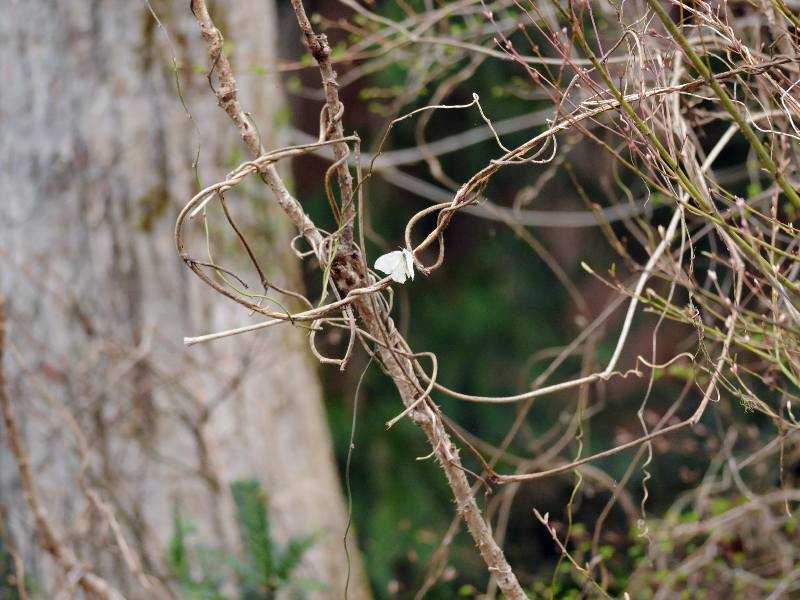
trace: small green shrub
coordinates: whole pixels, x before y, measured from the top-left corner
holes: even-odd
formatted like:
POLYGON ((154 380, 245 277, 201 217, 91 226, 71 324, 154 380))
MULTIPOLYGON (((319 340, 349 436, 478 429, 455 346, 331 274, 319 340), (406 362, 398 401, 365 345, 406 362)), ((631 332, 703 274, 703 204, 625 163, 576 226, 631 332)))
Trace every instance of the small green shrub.
POLYGON ((268 513, 268 501, 257 480, 249 479, 234 482, 231 486, 241 547, 241 553, 237 555, 197 543, 192 543, 190 539, 195 530, 191 522, 175 511, 173 522, 173 533, 165 559, 168 571, 184 596, 192 600, 272 600, 280 590, 288 590, 292 596, 302 598, 307 590, 321 589, 322 583, 294 578, 293 573, 317 538, 312 535, 293 538, 283 547, 273 541, 268 513), (236 592, 232 597, 223 592, 226 581, 231 579, 231 571, 235 574, 236 592))

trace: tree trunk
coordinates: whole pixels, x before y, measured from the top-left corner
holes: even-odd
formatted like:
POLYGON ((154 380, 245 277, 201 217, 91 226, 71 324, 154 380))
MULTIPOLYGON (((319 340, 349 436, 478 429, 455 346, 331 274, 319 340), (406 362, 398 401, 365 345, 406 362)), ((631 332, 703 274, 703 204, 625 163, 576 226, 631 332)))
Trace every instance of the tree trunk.
MULTIPOLYGON (((143 2, 5 1, 0 22, 0 70, 4 82, 0 89, 0 258, 0 293, 5 297, 8 326, 5 365, 9 393, 41 495, 64 544, 130 599, 160 597, 144 588, 114 533, 115 518, 145 572, 166 579, 165 556, 177 513, 197 528, 189 543, 236 552, 238 542, 229 485, 237 479, 256 478, 267 493, 273 536, 282 544, 295 535, 315 534, 318 538, 304 558, 299 576, 328 586, 318 597, 342 598, 347 565, 341 539, 347 519, 334 463, 317 374, 302 331, 288 325, 184 350, 181 337, 248 324, 241 308, 198 284, 174 253, 172 230, 177 212, 197 187, 192 165, 199 142, 201 184, 211 183, 244 157, 237 135, 219 109, 202 69, 208 69, 205 50, 187 3, 152 2, 170 37, 159 28, 143 2), (113 510, 113 519, 89 499, 93 490, 113 510), (183 100, 176 90, 172 59, 177 61, 183 100)), ((274 73, 275 11, 272 3, 244 0, 217 6, 216 22, 234 44, 228 50, 239 77, 241 96, 268 148, 275 146, 281 98, 274 73)), ((264 188, 257 181, 227 201, 234 217, 271 261, 264 274, 277 284, 295 289, 301 286, 299 267, 288 247, 290 228, 264 188)), ((45 555, 32 536, 32 517, 19 488, 16 464, 6 451, 0 452, 0 501, 12 542, 44 597, 74 597, 73 580, 45 555)), ((214 259, 223 267, 244 270, 245 265, 228 263, 238 240, 214 238, 214 259)), ((351 599, 370 597, 357 554, 352 555, 351 599)))

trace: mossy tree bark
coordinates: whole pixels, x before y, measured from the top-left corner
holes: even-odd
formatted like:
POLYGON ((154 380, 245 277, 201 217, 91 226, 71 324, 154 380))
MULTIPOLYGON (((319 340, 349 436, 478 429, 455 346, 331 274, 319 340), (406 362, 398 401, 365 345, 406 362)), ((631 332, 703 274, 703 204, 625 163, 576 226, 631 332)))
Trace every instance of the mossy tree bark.
MULTIPOLYGON (((279 541, 307 533, 320 536, 301 565, 301 576, 326 583, 330 597, 341 597, 347 567, 341 540, 347 518, 332 454, 316 369, 301 331, 288 326, 184 350, 181 337, 244 324, 242 310, 196 282, 174 253, 172 230, 177 212, 196 187, 192 165, 199 138, 202 182, 221 176, 246 154, 220 109, 202 71, 208 67, 205 49, 187 3, 152 2, 170 35, 170 44, 142 2, 33 2, 8 3, 0 23, 0 69, 5 83, 0 87, 0 191, 0 292, 6 299, 9 339, 5 362, 8 387, 47 509, 71 549, 129 597, 154 597, 142 591, 116 546, 105 519, 84 495, 87 485, 107 502, 146 572, 164 577, 164 555, 177 511, 196 526, 195 542, 236 551, 237 542, 229 484, 240 478, 257 477, 268 495, 273 532, 279 541), (185 101, 195 121, 189 121, 177 93, 171 63, 174 55, 185 101), (87 443, 84 450, 67 423, 73 418, 87 443)), ((245 0, 220 6, 217 18, 235 41, 229 52, 240 73, 241 94, 267 146, 274 145, 282 102, 277 80, 270 74, 276 36, 273 3, 245 0)), ((291 228, 260 182, 228 201, 236 220, 272 261, 265 275, 294 290, 302 285, 298 265, 287 244, 291 228)), ((67 584, 30 536, 32 520, 18 486, 16 468, 9 453, 0 451, 0 499, 14 544, 47 594, 67 584)), ((350 590, 353 599, 370 597, 357 555, 350 590)), ((216 240, 214 257, 225 267, 227 254, 237 240, 216 240)))

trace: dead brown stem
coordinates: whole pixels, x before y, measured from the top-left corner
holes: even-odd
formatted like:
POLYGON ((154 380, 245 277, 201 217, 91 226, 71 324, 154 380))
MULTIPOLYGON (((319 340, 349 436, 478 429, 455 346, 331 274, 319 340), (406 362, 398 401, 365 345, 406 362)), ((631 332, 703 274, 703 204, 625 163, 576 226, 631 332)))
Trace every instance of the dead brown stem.
POLYGON ((91 571, 88 565, 81 563, 71 550, 63 546, 51 523, 36 486, 30 467, 29 462, 13 412, 7 390, 2 367, 5 344, 5 321, 4 302, 0 297, 0 405, 8 445, 18 469, 23 492, 34 519, 35 527, 40 546, 52 556, 65 572, 76 576, 78 584, 89 596, 109 600, 124 600, 124 596, 104 579, 91 571))

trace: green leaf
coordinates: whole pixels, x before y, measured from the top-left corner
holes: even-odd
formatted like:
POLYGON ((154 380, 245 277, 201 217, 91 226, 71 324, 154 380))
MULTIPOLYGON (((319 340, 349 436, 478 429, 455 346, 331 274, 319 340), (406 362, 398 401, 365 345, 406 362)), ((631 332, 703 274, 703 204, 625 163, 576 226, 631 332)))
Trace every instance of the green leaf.
POLYGON ((168 570, 176 580, 182 583, 189 581, 189 567, 188 550, 186 544, 186 538, 193 530, 192 525, 181 517, 177 509, 173 510, 173 534, 168 543, 166 561, 168 570))
POLYGON ((265 597, 264 592, 273 589, 275 572, 273 548, 267 511, 267 500, 257 481, 252 479, 236 481, 230 485, 236 509, 236 520, 242 547, 242 559, 238 569, 241 579, 242 597, 247 600, 265 597))
POLYGON ((284 550, 278 556, 275 561, 275 573, 279 580, 288 580, 292 572, 300 563, 303 557, 309 549, 317 540, 317 535, 308 535, 291 539, 284 550))
POLYGON ((600 548, 600 553, 601 557, 605 560, 609 560, 614 556, 615 552, 615 548, 609 545, 605 545, 600 548))
POLYGON ((477 590, 472 584, 466 584, 461 586, 458 590, 458 595, 462 597, 472 597, 476 594, 477 590))

